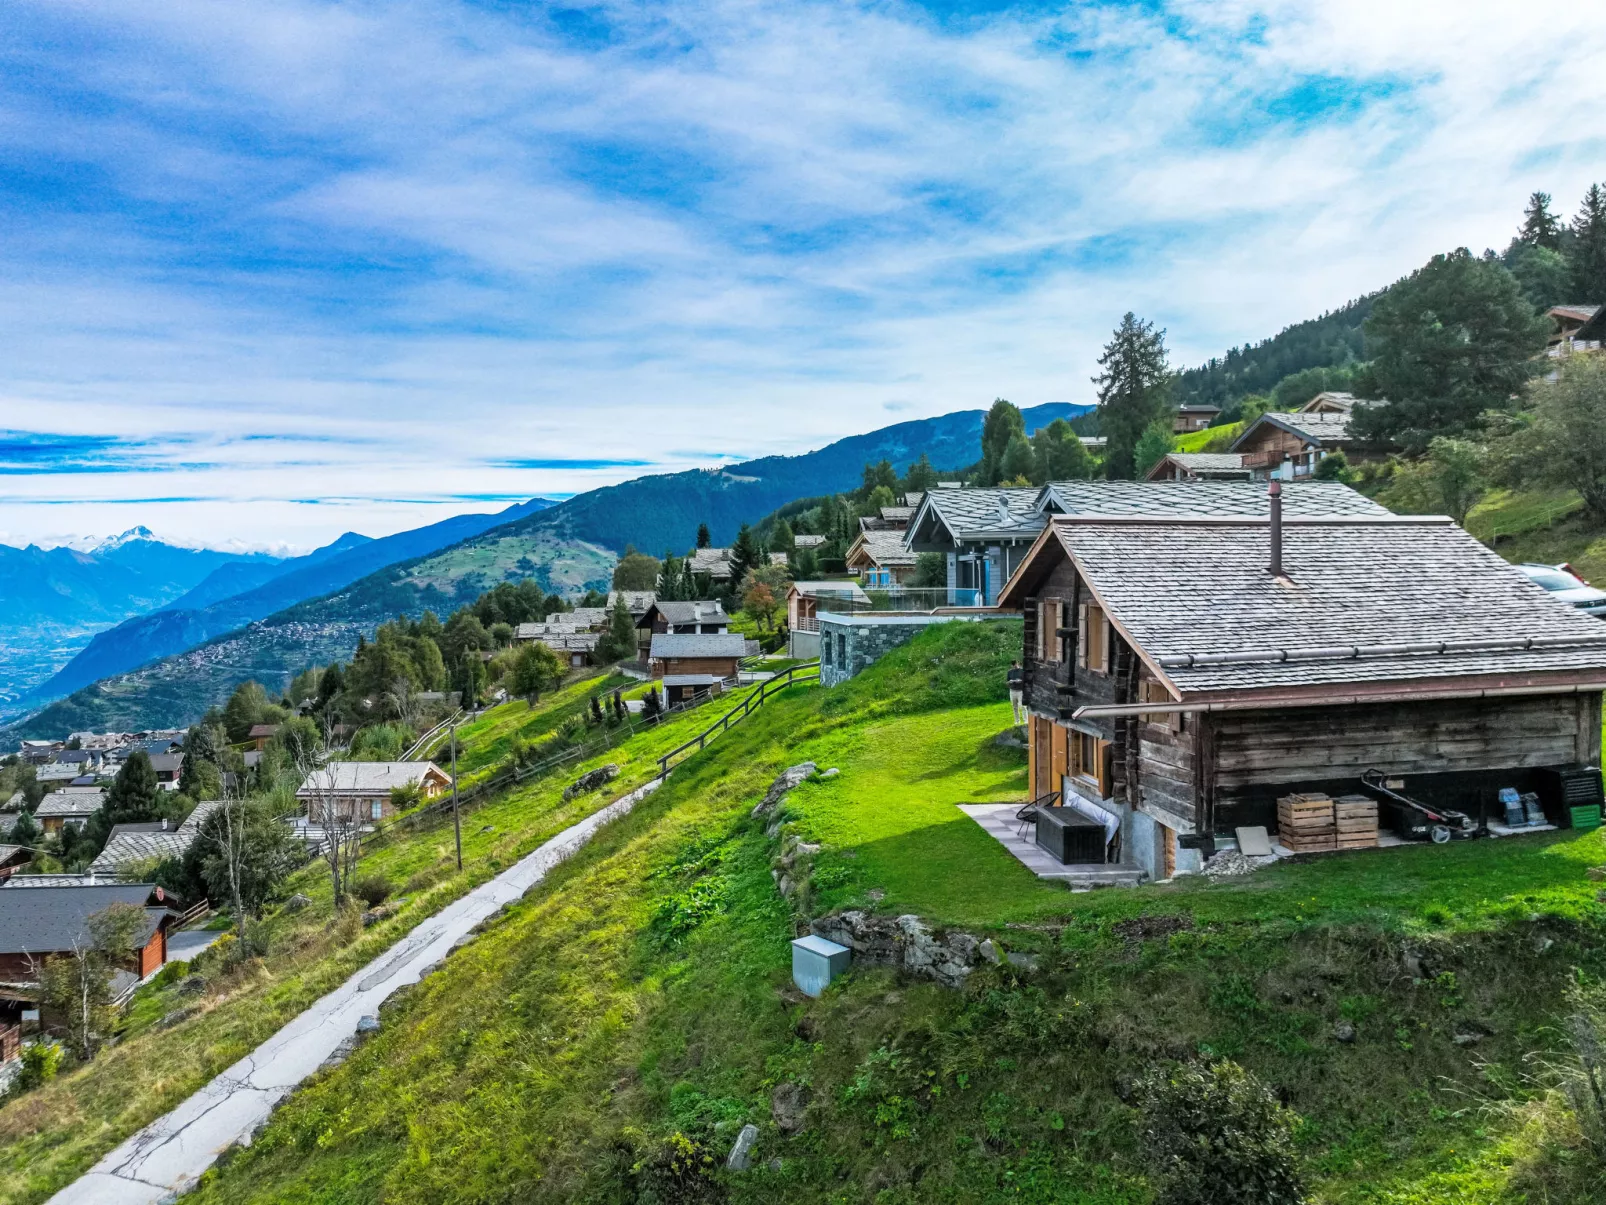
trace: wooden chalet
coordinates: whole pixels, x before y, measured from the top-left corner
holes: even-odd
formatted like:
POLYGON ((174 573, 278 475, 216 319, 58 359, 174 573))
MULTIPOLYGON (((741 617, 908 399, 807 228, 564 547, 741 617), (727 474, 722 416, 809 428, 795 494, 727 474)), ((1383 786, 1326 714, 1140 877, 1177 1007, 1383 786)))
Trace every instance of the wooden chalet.
POLYGON ((28 991, 37 987, 44 960, 87 945, 90 940, 88 925, 90 917, 115 904, 131 904, 144 910, 145 922, 127 953, 125 970, 135 983, 158 971, 165 962, 167 929, 175 914, 170 911, 162 888, 149 884, 75 882, 58 886, 19 885, 14 881, 0 888, 0 986, 28 991))
POLYGON ((391 818, 397 812, 390 793, 397 788, 417 786, 424 800, 434 798, 451 789, 452 779, 448 773, 430 761, 356 762, 333 762, 310 773, 296 793, 298 801, 309 808, 309 815, 324 809, 335 809, 350 820, 377 821, 391 818))
POLYGON ((1221 415, 1221 408, 1210 404, 1201 403, 1178 406, 1173 418, 1173 433, 1182 434, 1194 432, 1208 428, 1221 415))
POLYGON ((901 527, 889 527, 884 529, 862 530, 845 555, 846 568, 856 575, 865 587, 873 589, 902 584, 913 578, 917 564, 917 554, 905 548, 905 530, 901 527))
POLYGON ((716 634, 687 634, 665 633, 652 635, 649 657, 652 675, 663 687, 668 705, 683 702, 698 693, 717 688, 720 684, 736 677, 741 660, 748 654, 747 641, 741 634, 725 632, 716 634))
POLYGON ((649 660, 652 637, 658 634, 721 634, 729 631, 729 618, 719 601, 685 600, 656 600, 636 622, 638 654, 643 661, 649 660))
POLYGON ((841 609, 870 610, 871 601, 856 581, 844 580, 840 581, 794 581, 788 586, 787 601, 789 629, 794 632, 816 632, 820 629, 818 617, 822 606, 828 610, 832 604, 841 604, 841 609))
POLYGON ((1152 481, 1250 480, 1251 472, 1245 465, 1242 453, 1189 453, 1171 452, 1157 461, 1145 476, 1145 480, 1152 481))
POLYGON ((1028 488, 937 488, 926 493, 906 528, 904 546, 911 555, 934 551, 945 556, 949 605, 995 605, 999 591, 1044 525, 1038 506, 1039 490, 1028 488))
POLYGON ((1322 486, 1302 485, 1283 490, 1291 499, 1313 489, 1301 514, 1205 515, 1187 512, 1053 516, 1000 599, 1025 613, 1023 660, 1032 793, 1108 826, 1108 858, 1156 879, 1198 868, 1202 852, 1241 826, 1277 827, 1277 800, 1299 792, 1356 793, 1365 772, 1376 769, 1416 799, 1477 815, 1494 813, 1500 787, 1540 793, 1552 815, 1571 770, 1599 796, 1601 697, 1606 687, 1606 628, 1552 598, 1446 518, 1377 513, 1310 514, 1322 486))

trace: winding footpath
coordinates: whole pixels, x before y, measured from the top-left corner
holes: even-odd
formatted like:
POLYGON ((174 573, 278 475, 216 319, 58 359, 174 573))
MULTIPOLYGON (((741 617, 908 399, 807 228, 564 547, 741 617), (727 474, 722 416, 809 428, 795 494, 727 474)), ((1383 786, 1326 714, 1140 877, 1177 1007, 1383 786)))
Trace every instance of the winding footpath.
POLYGON ((226 1148, 248 1142, 281 1100, 328 1061, 356 1033, 363 1018, 376 1016, 381 1003, 398 989, 418 982, 454 949, 471 941, 476 927, 541 882, 550 871, 581 848, 606 824, 623 816, 663 782, 660 777, 557 834, 508 869, 418 925, 409 934, 166 1115, 151 1123, 106 1155, 85 1174, 50 1198, 51 1205, 142 1205, 170 1200, 192 1186, 226 1148))

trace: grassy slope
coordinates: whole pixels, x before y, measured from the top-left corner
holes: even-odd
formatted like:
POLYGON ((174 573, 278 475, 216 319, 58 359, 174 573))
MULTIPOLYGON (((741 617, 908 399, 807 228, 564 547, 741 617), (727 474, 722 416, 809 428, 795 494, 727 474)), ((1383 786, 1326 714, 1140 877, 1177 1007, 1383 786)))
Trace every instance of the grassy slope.
MULTIPOLYGON (((92 1063, 0 1108, 0 1203, 41 1201, 129 1134, 171 1108, 425 918, 514 862, 549 837, 653 776, 658 756, 717 718, 721 704, 682 715, 556 777, 525 784, 470 812, 463 827, 465 870, 455 872, 450 823, 421 830, 398 829, 364 855, 359 874, 384 874, 407 900, 396 915, 368 929, 334 918, 329 886, 321 862, 310 865, 288 887, 309 894, 314 904, 297 914, 279 913, 266 919, 267 955, 229 972, 207 966, 208 990, 199 998, 181 995, 174 986, 148 987, 137 996, 123 1040, 92 1063), (610 790, 563 802, 560 792, 573 778, 604 761, 619 764, 622 772, 610 790), (155 1028, 161 1017, 196 1002, 201 1014, 169 1029, 155 1028)), ((493 748, 509 727, 521 726, 526 733, 549 730, 574 709, 576 688, 570 686, 532 711, 522 701, 488 714, 484 732, 493 748)), ((472 761, 478 749, 470 744, 466 759, 472 761)))
MULTIPOLYGON (((653 1151, 676 1130, 719 1158, 745 1120, 761 1124, 760 1157, 784 1163, 726 1181, 733 1202, 1147 1201, 1133 1120, 1119 1086, 1160 1060, 1203 1053, 1234 1056, 1279 1087, 1303 1118, 1298 1142, 1318 1200, 1406 1204, 1519 1201, 1524 1152, 1524 1056, 1552 1049, 1568 983, 1603 973, 1601 908, 1583 870, 1606 856, 1599 834, 1384 851, 1283 866, 1241 882, 1192 882, 1078 896, 1036 882, 952 809, 952 802, 1020 790, 1020 757, 988 743, 1006 714, 993 700, 1017 629, 956 625, 928 633, 842 689, 791 692, 730 732, 386 1014, 384 1030, 343 1067, 321 1077, 282 1109, 257 1145, 208 1178, 202 1202, 670 1200, 641 1192, 653 1151), (854 902, 960 921, 1041 956, 1044 969, 1025 983, 985 970, 961 993, 864 969, 812 1003, 787 987, 792 912, 771 881, 772 843, 748 813, 777 769, 807 756, 842 773, 797 790, 788 809, 800 835, 824 840, 813 912, 854 902), (789 1078, 810 1086, 815 1102, 805 1134, 786 1140, 768 1124, 771 1087, 789 1078), (1470 1048, 1451 1039, 1470 1019, 1492 1031, 1470 1048), (1428 964, 1420 980, 1402 969, 1407 945, 1428 964), (1333 1040, 1337 1020, 1356 1024, 1354 1044, 1333 1040)), ((1594 1165, 1549 1159, 1548 1201, 1599 1200, 1594 1165)))
POLYGON ((1174 441, 1174 450, 1182 452, 1225 451, 1232 441, 1242 432, 1246 425, 1242 421, 1184 434, 1176 437, 1174 441))
MULTIPOLYGON (((594 693, 630 688, 636 684, 624 676, 594 669, 562 687, 532 707, 525 699, 516 699, 488 709, 457 729, 459 779, 465 786, 487 776, 509 756, 517 743, 539 744, 571 718, 582 717, 589 711, 589 700, 594 693)), ((450 763, 450 747, 446 737, 432 744, 429 756, 444 766, 450 763)))

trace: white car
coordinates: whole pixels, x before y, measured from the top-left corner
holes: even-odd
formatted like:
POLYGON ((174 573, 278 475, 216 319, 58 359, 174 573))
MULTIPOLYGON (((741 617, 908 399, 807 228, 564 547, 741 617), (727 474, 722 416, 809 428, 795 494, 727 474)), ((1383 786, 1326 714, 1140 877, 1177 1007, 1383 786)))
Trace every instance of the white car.
POLYGON ((1569 564, 1551 565, 1540 563, 1523 563, 1515 567, 1558 600, 1596 617, 1606 618, 1606 591, 1595 588, 1576 575, 1569 564))

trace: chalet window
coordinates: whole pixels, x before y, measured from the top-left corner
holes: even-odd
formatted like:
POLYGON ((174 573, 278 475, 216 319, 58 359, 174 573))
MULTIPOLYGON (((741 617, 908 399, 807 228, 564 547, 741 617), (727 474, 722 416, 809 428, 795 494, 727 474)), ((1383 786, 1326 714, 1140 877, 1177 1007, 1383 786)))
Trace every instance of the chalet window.
POLYGON ((1108 672, 1108 666, 1110 643, 1108 622, 1101 607, 1092 603, 1085 603, 1079 608, 1078 625, 1078 666, 1100 673, 1108 672))
POLYGON ((1049 661, 1059 661, 1060 641, 1057 632, 1061 622, 1061 611, 1062 605, 1057 599, 1039 603, 1037 642, 1037 654, 1040 660, 1049 661))
MULTIPOLYGON (((1146 678, 1139 681, 1140 702, 1172 704, 1174 700, 1165 685, 1156 679, 1146 678)), ((1175 712, 1154 712, 1142 714, 1141 718, 1142 722, 1165 728, 1169 731, 1181 731, 1183 716, 1175 712)))
POLYGON ((1108 759, 1109 742, 1104 741, 1091 734, 1072 729, 1069 735, 1069 745, 1070 775, 1087 785, 1095 788, 1099 798, 1108 798, 1110 794, 1108 759))
POLYGON ((371 802, 371 818, 375 820, 381 819, 383 806, 382 801, 376 800, 371 802))

